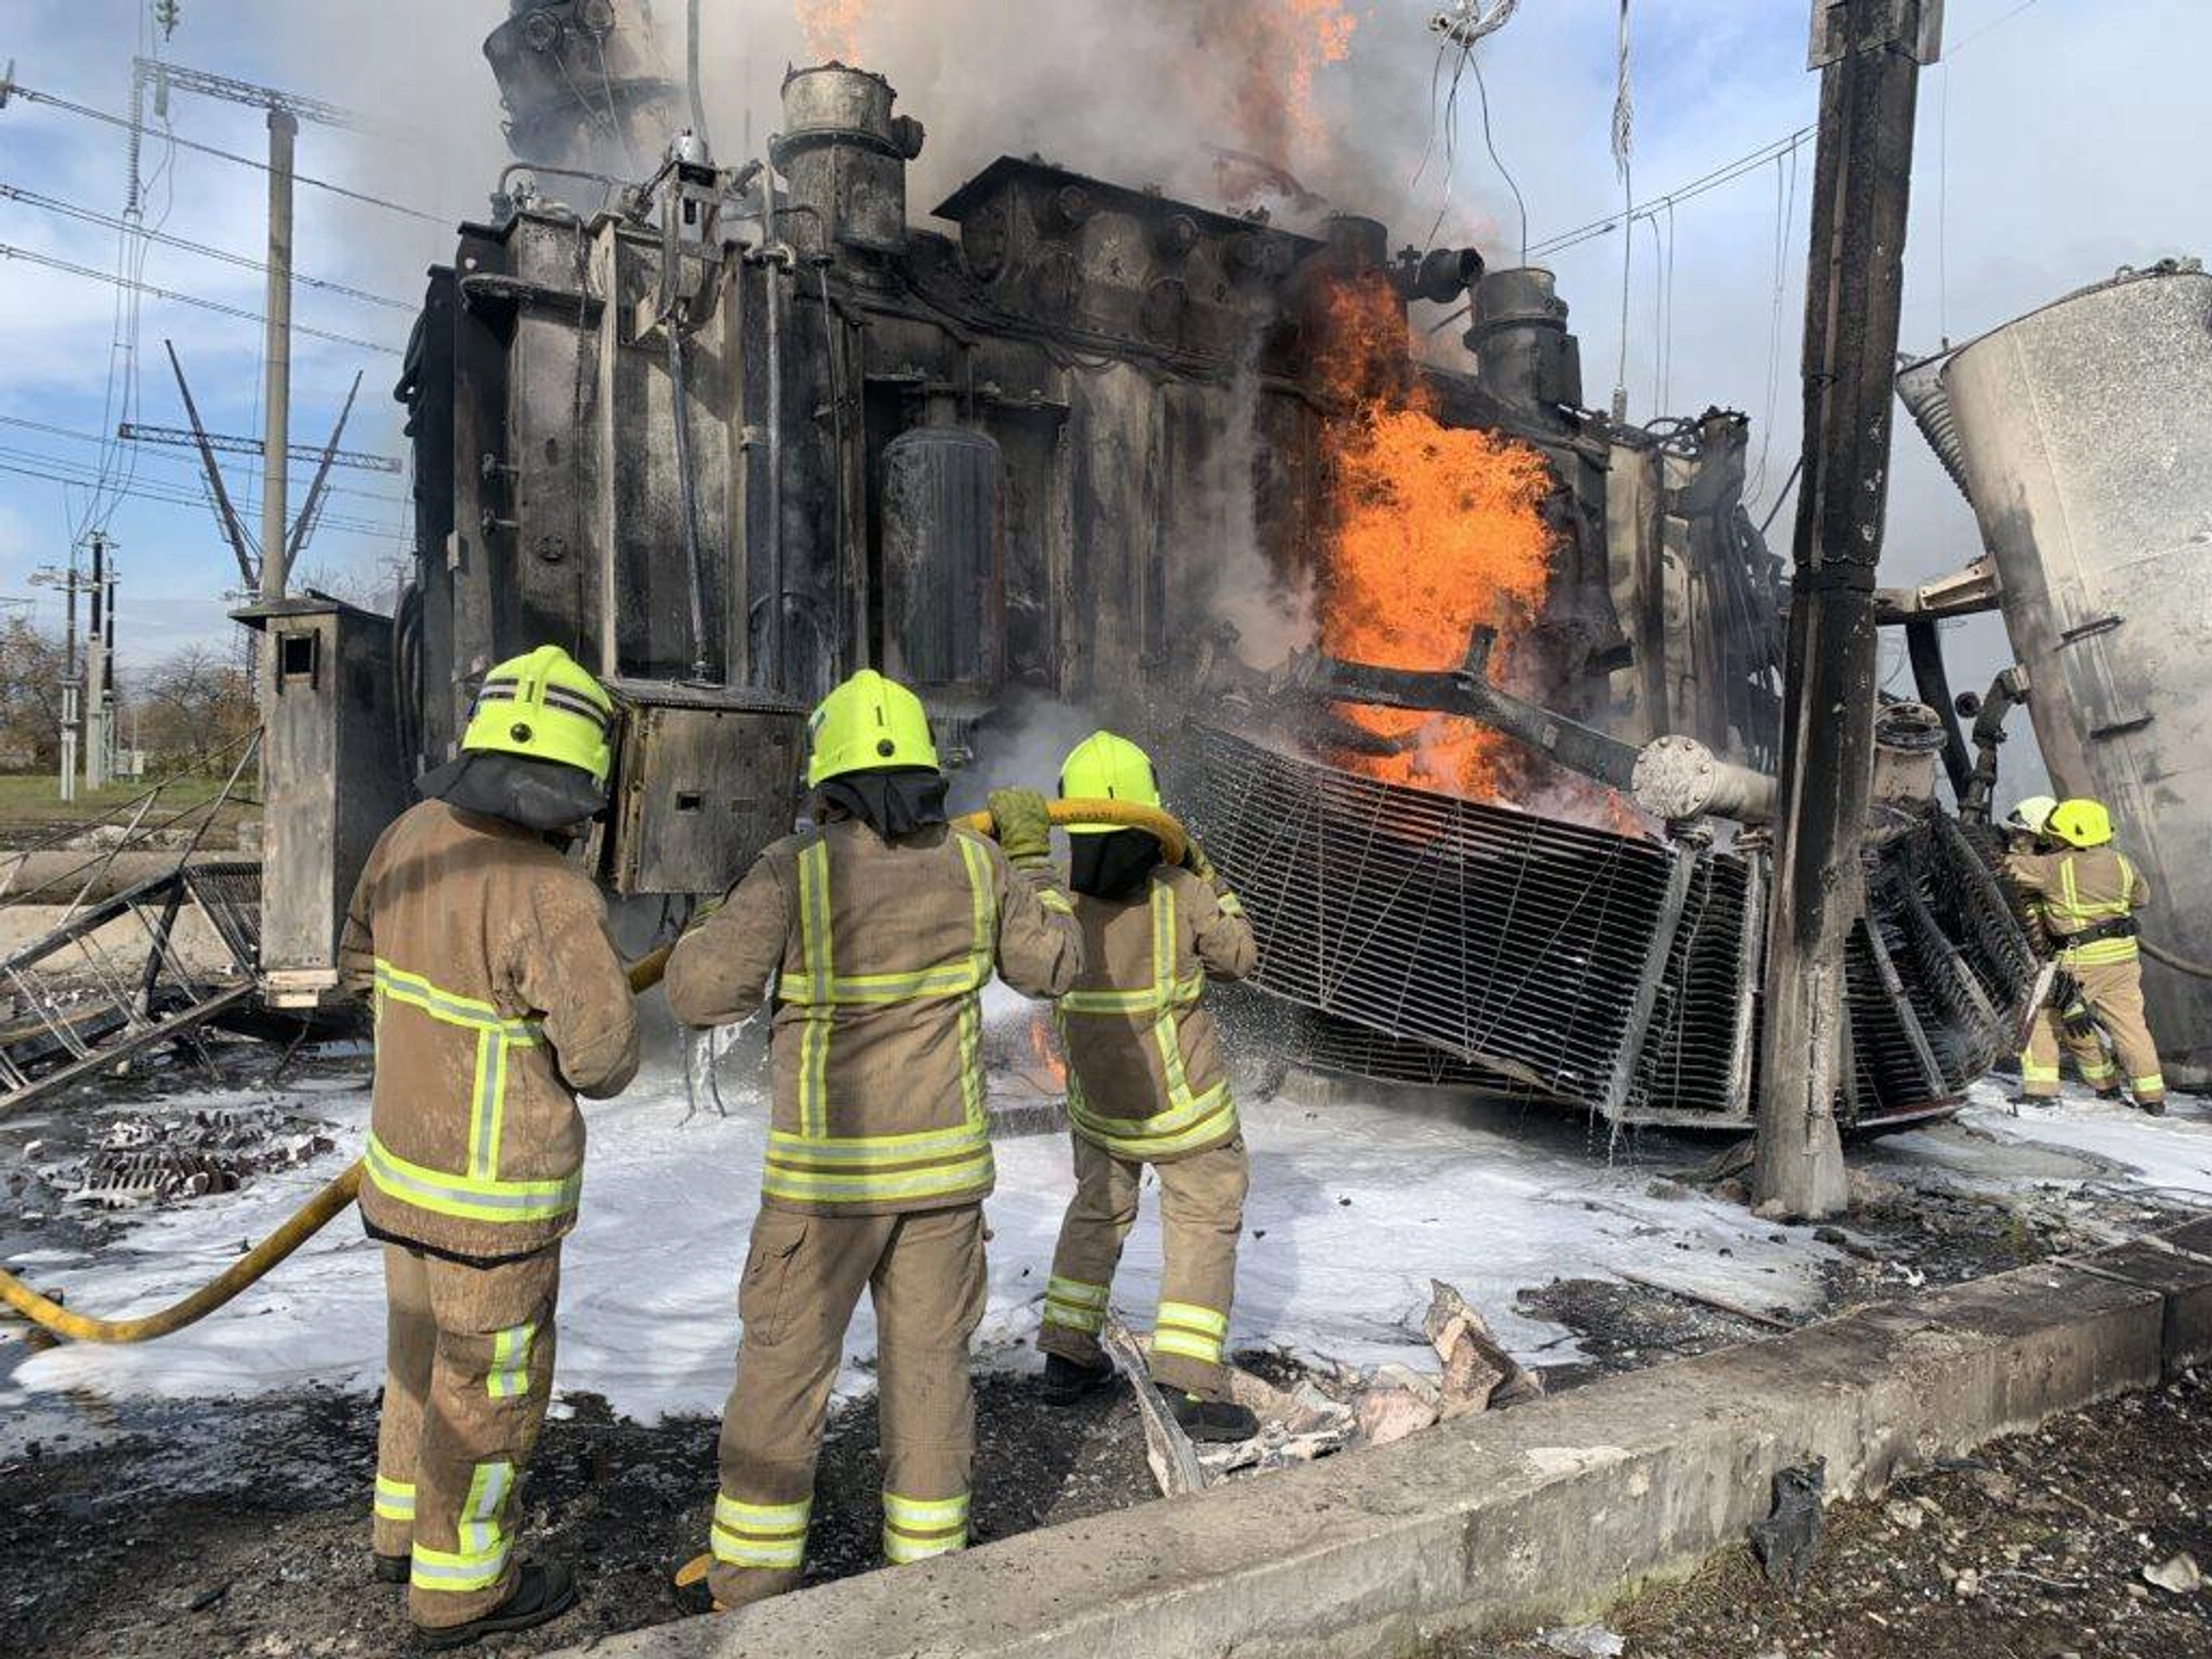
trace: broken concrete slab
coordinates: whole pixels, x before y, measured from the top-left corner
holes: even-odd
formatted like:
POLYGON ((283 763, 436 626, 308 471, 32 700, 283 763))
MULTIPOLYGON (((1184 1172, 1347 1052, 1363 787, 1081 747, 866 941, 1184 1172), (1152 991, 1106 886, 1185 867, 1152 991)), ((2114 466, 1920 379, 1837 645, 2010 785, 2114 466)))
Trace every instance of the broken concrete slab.
POLYGON ((1284 1659, 1391 1653, 1435 1630, 1586 1617, 1638 1579, 1686 1571, 1767 1514, 1776 1471, 1825 1459, 1833 1492, 1879 1491, 1894 1475, 2094 1401, 2158 1382, 2164 1367, 2164 1293, 2049 1264, 1847 1316, 1787 1336, 1611 1380, 1503 1413, 1469 1416, 1400 1443, 883 1573, 806 1591, 728 1618, 686 1621, 600 1643, 593 1652, 622 1659, 1085 1659, 1141 1652, 1157 1659, 1284 1659))

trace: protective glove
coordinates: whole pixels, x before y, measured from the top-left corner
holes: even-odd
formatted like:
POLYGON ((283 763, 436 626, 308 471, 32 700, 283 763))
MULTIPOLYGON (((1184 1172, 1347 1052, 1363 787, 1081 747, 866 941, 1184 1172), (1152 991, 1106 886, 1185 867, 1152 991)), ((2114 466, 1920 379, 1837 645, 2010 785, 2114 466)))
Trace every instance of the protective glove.
POLYGON ((2097 1022, 2082 995, 2077 982, 2069 976, 2063 976, 2052 998, 2058 1010, 2061 1024, 2068 1034, 2077 1039, 2089 1039, 2098 1032, 2097 1022))
POLYGON ((1211 883, 1216 880, 1217 873, 1215 867, 1197 839, 1186 835, 1183 866, 1203 880, 1211 883))
POLYGON ((987 804, 994 823, 995 836, 1009 861, 1018 864, 1042 861, 1050 855, 1050 817, 1046 799, 1035 791, 1020 787, 992 791, 987 804))

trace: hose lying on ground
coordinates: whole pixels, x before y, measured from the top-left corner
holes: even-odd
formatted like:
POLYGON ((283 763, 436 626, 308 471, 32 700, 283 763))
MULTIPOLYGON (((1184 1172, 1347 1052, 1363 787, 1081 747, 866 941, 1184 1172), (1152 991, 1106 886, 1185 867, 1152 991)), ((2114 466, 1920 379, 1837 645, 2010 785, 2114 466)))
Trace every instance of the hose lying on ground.
MULTIPOLYGON (((54 1336, 81 1342, 134 1344, 169 1334, 222 1307, 290 1255, 353 1204, 362 1176, 362 1164, 357 1160, 273 1232, 207 1285, 162 1310, 134 1319, 111 1320, 76 1313, 32 1289, 12 1274, 0 1268, 0 1301, 54 1336)), ((1053 822, 1111 823, 1147 830, 1158 836, 1167 861, 1179 863, 1187 848, 1187 836, 1174 818, 1157 809, 1115 801, 1073 800, 1050 803, 1053 822)), ((661 982, 673 944, 660 947, 630 965, 628 974, 632 994, 640 994, 661 982)), ((983 811, 956 821, 961 827, 988 835, 993 829, 988 813, 983 811)))

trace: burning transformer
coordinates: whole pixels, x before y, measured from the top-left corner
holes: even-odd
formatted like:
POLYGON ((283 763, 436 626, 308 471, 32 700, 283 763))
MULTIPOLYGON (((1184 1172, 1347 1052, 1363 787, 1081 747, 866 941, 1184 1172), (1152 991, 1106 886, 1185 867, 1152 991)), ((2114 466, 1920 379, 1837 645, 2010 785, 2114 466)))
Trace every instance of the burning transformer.
MULTIPOLYGON (((791 71, 766 157, 726 168, 686 131, 640 184, 595 183, 592 168, 677 125, 677 90, 620 8, 590 1, 524 8, 487 42, 521 152, 489 221, 463 225, 453 264, 434 270, 398 391, 410 410, 419 537, 413 578, 391 620, 308 597, 274 607, 264 988, 278 1005, 311 1005, 334 988, 335 917, 370 840, 454 745, 481 674, 507 654, 556 640, 601 675, 626 706, 611 812, 588 853, 608 890, 664 935, 790 823, 805 709, 845 673, 872 664, 916 686, 956 756, 1038 698, 1154 734, 1210 711, 1179 751, 1206 759, 1196 817, 1269 918, 1264 985, 1322 1014, 1313 1058, 1362 1070, 1507 1077, 1613 1115, 1740 1119, 1747 1087, 1762 873, 1756 856, 1650 839, 1599 790, 1580 803, 1632 832, 1607 833, 1485 802, 1559 788, 1548 760, 1625 790, 1640 759, 1692 819, 1755 797, 1777 747, 1778 571, 1742 506, 1747 423, 1731 413, 1640 427, 1585 409, 1576 344, 1547 270, 1489 270, 1473 249, 1393 251, 1382 225, 1345 214, 1300 231, 1005 156, 938 205, 938 230, 909 221, 906 169, 926 140, 881 76, 835 63, 791 71), (1313 651, 1290 664, 1250 663, 1231 617, 1255 584, 1279 610, 1314 612, 1313 651), (1413 302, 1465 306, 1471 373, 1415 365, 1406 322, 1413 302), (1549 1003, 1498 1016, 1503 979, 1541 963, 1549 1003), (1444 931, 1406 877, 1441 869, 1462 925, 1444 931), (1527 957, 1522 918, 1573 900, 1557 945, 1527 957), (609 199, 586 213, 550 194, 577 183, 609 199), (558 73, 576 50, 597 54, 590 78, 558 73)), ((1930 817, 1897 873, 1897 905, 1864 931, 1866 1100, 1923 1106, 1954 1093, 2014 971, 1999 946, 1961 949, 2005 915, 1974 853, 1930 817)))

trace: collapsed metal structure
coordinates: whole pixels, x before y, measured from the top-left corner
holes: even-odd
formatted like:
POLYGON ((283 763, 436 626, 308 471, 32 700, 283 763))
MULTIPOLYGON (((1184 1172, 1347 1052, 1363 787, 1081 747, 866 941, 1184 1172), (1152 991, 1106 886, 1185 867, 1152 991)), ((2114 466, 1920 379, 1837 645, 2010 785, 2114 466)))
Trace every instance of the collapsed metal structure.
MULTIPOLYGON (((1205 787, 1198 820, 1212 857, 1234 880, 1262 936, 1261 986, 1324 1017, 1302 1033, 1310 1064, 1389 1079, 1535 1094, 1616 1122, 1739 1130, 1753 1122, 1768 863, 1754 836, 1723 851, 1702 834, 1654 841, 1358 777, 1226 730, 1204 732, 1205 787)), ((1852 1054, 1839 1120, 1863 1132, 1945 1113, 2009 1044, 2037 964, 1994 875, 1993 850, 1926 798, 1901 795, 1883 809, 1866 873, 1868 908, 1848 943, 1852 1054)))

